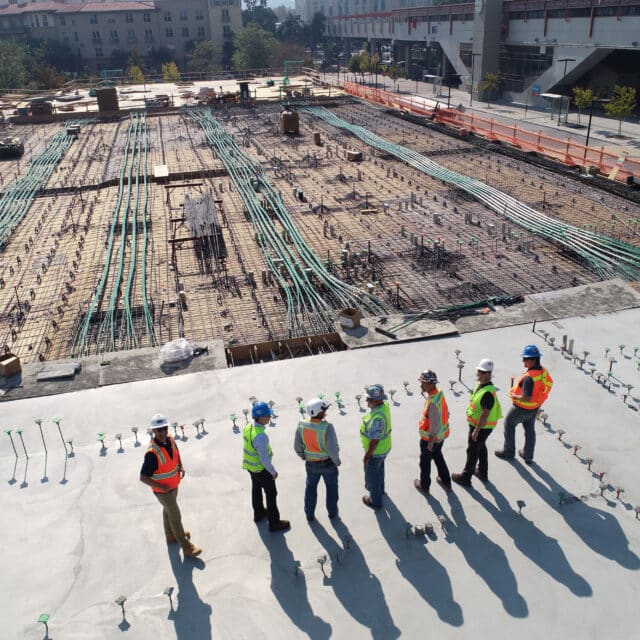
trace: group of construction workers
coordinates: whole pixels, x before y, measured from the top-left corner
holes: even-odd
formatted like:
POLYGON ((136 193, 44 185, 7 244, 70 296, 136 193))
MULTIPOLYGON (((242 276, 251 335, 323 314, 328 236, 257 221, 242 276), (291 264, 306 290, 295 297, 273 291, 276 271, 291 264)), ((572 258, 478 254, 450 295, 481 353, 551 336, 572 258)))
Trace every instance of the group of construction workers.
MULTIPOLYGON (((488 482, 488 455, 486 442, 503 414, 492 379, 494 362, 484 357, 476 367, 477 383, 472 391, 467 409, 468 437, 465 465, 461 473, 450 473, 443 455, 443 445, 450 432, 448 406, 434 370, 423 371, 418 378, 425 401, 418 427, 420 439, 420 478, 414 480, 414 487, 425 495, 430 493, 432 460, 437 470, 436 482, 446 491, 451 491, 453 482, 470 488, 473 475, 484 482, 488 482)), ((308 418, 299 422, 295 434, 293 446, 295 452, 305 462, 306 476, 304 511, 309 523, 315 519, 318 483, 323 479, 326 491, 326 509, 330 519, 338 517, 338 468, 341 464, 335 428, 325 419, 330 403, 318 396, 308 401, 305 408, 308 418)), ((202 550, 190 542, 190 533, 183 528, 177 501, 178 486, 185 472, 176 443, 168 434, 168 420, 158 413, 151 420, 152 440, 146 453, 139 480, 150 486, 163 508, 164 527, 167 543, 179 543, 186 557, 196 557, 202 550)), ((243 453, 242 468, 248 471, 251 481, 251 501, 255 523, 267 518, 269 531, 275 532, 290 529, 290 522, 281 518, 277 504, 276 481, 278 474, 272 462, 273 454, 265 429, 274 414, 268 402, 254 402, 251 412, 252 420, 243 430, 243 453)), ((549 395, 553 382, 550 374, 541 364, 541 353, 535 345, 527 345, 521 352, 525 371, 512 385, 509 394, 512 405, 504 420, 504 446, 494 454, 503 460, 515 457, 515 427, 523 424, 525 441, 518 453, 528 465, 533 462, 535 443, 535 420, 537 412, 549 395)), ((367 491, 362 500, 366 506, 376 509, 382 507, 385 493, 385 460, 391 449, 391 412, 383 386, 375 384, 366 387, 367 410, 360 424, 365 486, 367 491)))

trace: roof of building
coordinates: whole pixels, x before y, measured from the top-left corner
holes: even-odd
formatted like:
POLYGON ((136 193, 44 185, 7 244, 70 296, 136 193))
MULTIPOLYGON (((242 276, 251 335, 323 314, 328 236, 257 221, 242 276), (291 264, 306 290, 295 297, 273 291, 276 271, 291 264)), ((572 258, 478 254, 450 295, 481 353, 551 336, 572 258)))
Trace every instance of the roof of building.
MULTIPOLYGON (((608 286, 593 285, 574 293, 552 292, 533 297, 545 320, 532 325, 533 311, 513 313, 511 325, 436 339, 340 352, 252 366, 214 370, 2 403, 4 425, 13 425, 16 456, 5 433, 0 441, 0 499, 11 553, 6 555, 0 579, 6 616, 3 622, 4 637, 42 637, 37 617, 47 612, 51 637, 116 638, 128 629, 139 639, 268 637, 420 638, 427 628, 435 638, 480 637, 538 639, 543 628, 556 637, 596 637, 632 637, 640 591, 640 523, 633 508, 640 503, 638 327, 640 320, 637 291, 619 305, 608 286), (492 453, 503 446, 501 423, 488 441, 490 481, 446 493, 433 481, 430 497, 415 491, 419 454, 417 424, 423 405, 416 377, 427 367, 436 371, 449 406, 451 433, 443 450, 451 472, 462 470, 468 435, 465 413, 477 361, 486 356, 495 360, 494 380, 505 413, 511 378, 522 370, 521 351, 526 344, 536 344, 555 382, 542 419, 536 422, 535 464, 498 460, 492 453), (159 504, 138 478, 150 417, 159 411, 185 428, 176 432, 187 474, 180 488, 180 507, 193 541, 204 549, 200 560, 183 560, 175 545, 166 547, 159 504), (308 524, 303 513, 305 465, 293 452, 293 436, 301 415, 297 404, 321 393, 333 403, 326 418, 334 424, 340 445, 340 519, 328 520, 321 485, 315 523, 308 524), (275 425, 266 429, 274 452, 280 513, 293 522, 291 532, 274 534, 252 520, 249 476, 241 469, 243 413, 253 398, 275 401, 275 425), (393 447, 387 460, 385 508, 373 512, 362 504, 363 474, 359 426, 364 385, 382 383, 390 397, 393 447), (66 456, 60 436, 73 443, 73 455, 66 456), (43 437, 33 420, 42 418, 43 437), (115 601, 125 595, 124 612, 115 601), (52 418, 61 417, 59 432, 52 418)), ((522 428, 516 428, 517 445, 522 446, 522 428)))
POLYGON ((93 13, 146 11, 155 10, 155 3, 151 0, 147 1, 107 2, 73 3, 67 3, 52 1, 48 1, 35 3, 11 4, 0 8, 0 15, 13 15, 29 13, 45 13, 49 12, 62 13, 93 13))

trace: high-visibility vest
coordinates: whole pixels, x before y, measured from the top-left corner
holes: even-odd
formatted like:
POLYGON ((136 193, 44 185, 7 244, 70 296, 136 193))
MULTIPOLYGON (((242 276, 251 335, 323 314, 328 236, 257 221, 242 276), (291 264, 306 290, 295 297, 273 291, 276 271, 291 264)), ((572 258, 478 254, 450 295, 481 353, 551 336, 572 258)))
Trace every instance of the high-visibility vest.
POLYGON ((329 424, 323 420, 319 422, 301 421, 298 425, 298 429, 302 437, 305 460, 311 462, 325 461, 329 458, 329 454, 326 443, 326 432, 329 424))
POLYGON ((368 414, 363 417, 360 428, 361 441, 365 451, 368 449, 370 440, 373 439, 369 436, 371 426, 374 420, 378 418, 382 419, 384 423, 383 432, 377 445, 372 455, 379 456, 387 454, 391 449, 391 426, 390 409, 388 404, 385 400, 382 405, 376 407, 368 414))
MULTIPOLYGON (((171 490, 177 488, 180 482, 180 455, 178 449, 174 440, 171 436, 167 436, 168 441, 171 443, 172 455, 169 455, 168 451, 153 440, 146 451, 155 453, 158 462, 158 466, 151 478, 171 490)), ((163 493, 160 489, 152 487, 154 493, 163 493)))
MULTIPOLYGON (((264 467, 261 462, 258 454, 252 442, 256 436, 265 432, 265 426, 248 423, 243 430, 243 461, 242 468, 255 473, 262 471, 264 467)), ((269 459, 272 459, 273 453, 270 444, 268 444, 268 451, 269 459)))
POLYGON ((450 432, 449 427, 449 417, 448 406, 441 390, 438 390, 432 394, 429 394, 425 402, 422 414, 422 419, 419 424, 419 432, 421 440, 437 442, 441 441, 448 437, 450 432), (430 423, 428 415, 430 405, 433 405, 437 408, 439 413, 441 426, 438 432, 434 437, 430 437, 430 423))
POLYGON ((494 385, 491 383, 484 386, 477 384, 472 393, 469 405, 466 412, 467 418, 470 425, 477 426, 482 412, 481 399, 486 392, 492 393, 494 400, 493 406, 487 418, 486 424, 483 428, 491 429, 495 427, 498 421, 502 416, 502 412, 501 408, 494 385))
POLYGON ((542 367, 539 369, 527 370, 521 376, 511 389, 509 394, 521 393, 522 383, 526 377, 531 377, 534 383, 533 390, 530 401, 524 401, 520 398, 511 397, 514 405, 522 408, 531 410, 539 408, 546 400, 553 385, 553 380, 546 368, 542 367))

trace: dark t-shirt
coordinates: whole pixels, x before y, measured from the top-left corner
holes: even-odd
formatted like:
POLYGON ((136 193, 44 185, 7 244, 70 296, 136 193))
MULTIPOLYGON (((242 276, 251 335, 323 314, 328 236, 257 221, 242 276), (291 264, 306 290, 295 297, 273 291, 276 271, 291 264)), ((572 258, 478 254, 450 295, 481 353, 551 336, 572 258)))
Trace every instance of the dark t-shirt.
MULTIPOLYGON (((527 397, 531 397, 533 393, 534 387, 534 382, 530 375, 527 375, 523 380, 521 386, 521 392, 522 396, 527 397)), ((529 371, 531 374, 535 375, 543 369, 537 367, 529 369, 529 371)))
MULTIPOLYGON (((158 467, 158 460, 156 454, 148 450, 145 455, 140 474, 146 477, 152 477, 158 467)), ((173 452, 173 448, 168 437, 164 444, 159 443, 158 441, 154 439, 155 444, 160 447, 165 448, 169 455, 172 456, 173 452)))
MULTIPOLYGON (((480 403, 482 409, 485 410, 491 411, 494 405, 495 401, 494 397, 492 392, 485 392, 481 398, 480 403)), ((480 387, 480 389, 489 385, 493 384, 492 382, 488 382, 480 387)))

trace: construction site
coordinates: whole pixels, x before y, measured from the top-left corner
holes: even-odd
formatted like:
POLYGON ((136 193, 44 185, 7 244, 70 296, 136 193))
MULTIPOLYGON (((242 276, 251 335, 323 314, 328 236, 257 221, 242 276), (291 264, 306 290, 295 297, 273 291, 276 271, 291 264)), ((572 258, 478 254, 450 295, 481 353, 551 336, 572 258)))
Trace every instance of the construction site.
POLYGON ((498 144, 461 136, 431 122, 344 95, 285 106, 281 103, 190 105, 151 111, 138 109, 52 122, 11 125, 10 135, 22 139, 24 155, 0 160, 0 344, 26 364, 162 345, 181 336, 197 344, 223 339, 229 366, 345 349, 335 329, 340 312, 349 309, 383 324, 388 316, 452 318, 464 313, 485 313, 495 306, 517 304, 524 295, 573 287, 611 278, 640 281, 640 205, 633 199, 506 153, 498 144))

